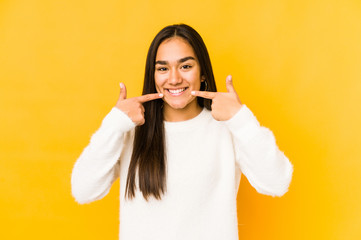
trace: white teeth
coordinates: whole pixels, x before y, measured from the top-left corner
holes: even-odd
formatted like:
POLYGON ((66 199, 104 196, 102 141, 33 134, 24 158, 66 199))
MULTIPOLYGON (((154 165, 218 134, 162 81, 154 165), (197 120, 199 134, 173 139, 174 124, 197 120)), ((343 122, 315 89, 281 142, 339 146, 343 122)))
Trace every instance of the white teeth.
POLYGON ((184 88, 180 88, 182 89, 178 89, 174 90, 168 89, 169 92, 173 94, 178 94, 184 91, 186 89, 184 88))

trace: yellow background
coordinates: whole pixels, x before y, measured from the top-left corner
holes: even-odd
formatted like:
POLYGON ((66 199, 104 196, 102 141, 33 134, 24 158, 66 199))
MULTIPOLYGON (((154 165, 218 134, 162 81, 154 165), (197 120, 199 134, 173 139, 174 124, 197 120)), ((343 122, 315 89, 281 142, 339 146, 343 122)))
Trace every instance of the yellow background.
POLYGON ((225 77, 232 73, 236 88, 242 101, 250 107, 262 124, 273 130, 278 144, 294 165, 295 172, 289 192, 283 198, 274 198, 258 194, 243 177, 238 196, 238 208, 240 239, 361 239, 361 192, 360 188, 361 154, 360 138, 361 134, 361 2, 357 0, 264 0, 180 1, 60 0, 52 1, 0 0, 0 110, 1 115, 0 134, 0 239, 118 239, 118 181, 105 199, 86 205, 78 205, 70 194, 70 177, 73 164, 106 114, 117 101, 120 81, 126 83, 129 98, 141 94, 146 52, 153 37, 165 25, 182 22, 193 26, 204 38, 210 53, 219 89, 225 92, 225 77))

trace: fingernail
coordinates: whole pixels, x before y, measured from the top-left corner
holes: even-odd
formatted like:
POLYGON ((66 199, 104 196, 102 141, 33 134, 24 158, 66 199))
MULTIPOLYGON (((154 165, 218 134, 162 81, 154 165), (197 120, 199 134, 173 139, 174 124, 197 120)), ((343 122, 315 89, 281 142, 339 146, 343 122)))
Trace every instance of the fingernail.
POLYGON ((161 93, 160 92, 159 97, 162 97, 165 96, 161 93))
POLYGON ((229 81, 233 80, 232 79, 232 76, 230 75, 228 75, 226 80, 229 81))
POLYGON ((121 83, 119 83, 121 89, 122 87, 123 89, 123 84, 121 83))
POLYGON ((194 95, 195 95, 195 91, 191 91, 191 94, 194 95))

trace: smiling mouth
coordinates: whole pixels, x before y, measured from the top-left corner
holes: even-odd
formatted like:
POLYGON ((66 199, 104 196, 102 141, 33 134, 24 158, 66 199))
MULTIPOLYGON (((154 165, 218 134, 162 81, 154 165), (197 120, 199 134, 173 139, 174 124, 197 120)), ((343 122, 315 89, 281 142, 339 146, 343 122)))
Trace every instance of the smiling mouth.
POLYGON ((184 87, 186 88, 172 89, 166 89, 166 91, 167 91, 172 95, 179 95, 183 93, 184 91, 188 89, 188 87, 184 87))

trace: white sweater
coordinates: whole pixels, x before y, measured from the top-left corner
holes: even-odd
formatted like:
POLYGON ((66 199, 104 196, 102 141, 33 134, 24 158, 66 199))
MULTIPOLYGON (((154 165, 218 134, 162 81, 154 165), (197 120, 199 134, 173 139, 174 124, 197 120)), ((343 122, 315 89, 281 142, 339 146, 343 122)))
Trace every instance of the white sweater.
POLYGON ((289 161, 276 145, 273 134, 269 129, 261 127, 251 111, 244 104, 241 109, 232 119, 223 122, 214 120, 210 111, 205 109, 196 117, 190 120, 181 122, 165 122, 165 127, 167 163, 167 191, 160 201, 151 197, 147 202, 138 190, 134 199, 130 200, 124 198, 128 168, 132 152, 135 125, 128 116, 117 108, 113 108, 103 121, 100 128, 92 137, 89 144, 84 150, 75 164, 72 175, 72 194, 79 203, 87 203, 100 199, 106 195, 115 180, 120 176, 120 228, 119 235, 121 240, 217 240, 221 239, 234 240, 238 239, 238 231, 236 203, 236 198, 242 171, 251 184, 259 193, 275 196, 280 196, 287 192, 292 177, 293 167, 289 161))

